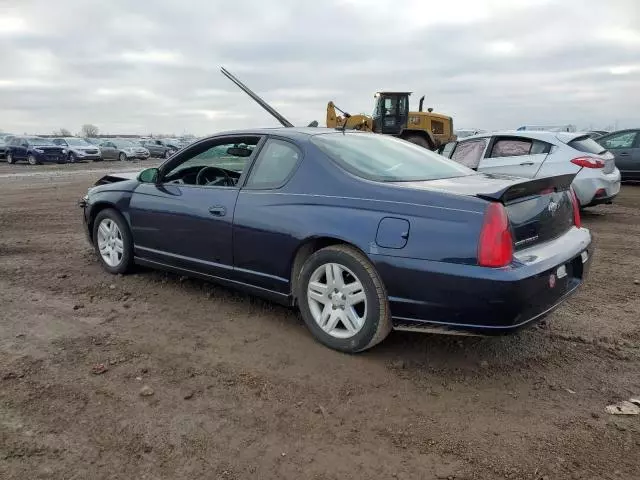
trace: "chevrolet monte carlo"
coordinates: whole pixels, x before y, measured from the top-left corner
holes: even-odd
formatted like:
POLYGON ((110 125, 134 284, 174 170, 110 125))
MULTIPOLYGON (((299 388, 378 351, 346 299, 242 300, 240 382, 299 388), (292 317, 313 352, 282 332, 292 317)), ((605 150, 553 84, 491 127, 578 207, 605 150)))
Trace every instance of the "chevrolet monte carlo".
POLYGON ((531 179, 478 173, 426 149, 389 136, 315 128, 279 128, 228 132, 199 140, 160 165, 140 172, 105 175, 80 200, 86 233, 103 267, 112 274, 125 273, 137 264, 213 281, 298 308, 313 337, 328 347, 345 352, 360 352, 380 342, 394 329, 463 334, 503 334, 536 323, 568 298, 585 280, 593 256, 590 231, 581 226, 578 203, 571 187, 573 175, 531 179))

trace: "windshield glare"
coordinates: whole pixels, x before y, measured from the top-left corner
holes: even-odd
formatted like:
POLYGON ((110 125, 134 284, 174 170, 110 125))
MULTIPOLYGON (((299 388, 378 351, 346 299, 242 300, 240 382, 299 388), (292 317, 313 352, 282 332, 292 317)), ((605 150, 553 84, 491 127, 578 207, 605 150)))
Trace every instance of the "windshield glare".
POLYGON ((378 134, 348 133, 332 133, 313 136, 311 141, 343 168, 353 174, 366 179, 377 181, 392 182, 432 180, 465 176, 477 174, 473 170, 443 157, 436 153, 406 141, 378 134))

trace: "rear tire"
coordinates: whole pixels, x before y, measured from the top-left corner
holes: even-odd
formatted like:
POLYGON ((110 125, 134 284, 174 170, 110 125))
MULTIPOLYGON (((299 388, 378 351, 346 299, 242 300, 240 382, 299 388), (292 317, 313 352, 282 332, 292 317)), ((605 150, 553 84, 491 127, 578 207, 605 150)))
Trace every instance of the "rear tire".
POLYGON ((72 152, 71 151, 68 155, 68 162, 71 163, 76 163, 77 161, 76 155, 72 152))
POLYGON ((110 208, 100 211, 97 215, 93 223, 92 239, 99 260, 105 270, 113 274, 122 274, 127 273, 131 269, 133 262, 133 244, 132 237, 127 222, 117 210, 110 208))
POLYGON ((406 136, 405 140, 427 149, 431 150, 433 149, 431 143, 428 141, 423 137, 416 135, 406 136))
POLYGON ((127 161, 127 157, 125 153, 120 153, 119 156, 119 160, 122 161, 127 161))
POLYGON ((302 267, 296 283, 298 303, 305 323, 316 340, 328 347, 342 352, 355 353, 371 348, 386 338, 392 329, 392 325, 386 290, 379 275, 367 257, 355 248, 345 245, 337 245, 324 248, 311 255, 302 267))

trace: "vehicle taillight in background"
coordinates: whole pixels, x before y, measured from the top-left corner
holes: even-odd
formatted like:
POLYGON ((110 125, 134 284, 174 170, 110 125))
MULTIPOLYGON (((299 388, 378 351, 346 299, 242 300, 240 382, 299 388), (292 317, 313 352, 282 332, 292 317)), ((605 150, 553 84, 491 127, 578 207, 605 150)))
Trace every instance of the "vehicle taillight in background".
POLYGON ((571 160, 571 164, 572 163, 579 166, 585 168, 604 168, 605 164, 602 160, 591 157, 578 157, 571 160))
POLYGON ((511 263, 513 256, 513 241, 506 210, 502 203, 494 202, 489 204, 484 216, 484 221, 480 235, 478 249, 478 263, 480 266, 497 268, 506 266, 511 263))
POLYGON ((570 191, 573 208, 573 212, 574 224, 577 228, 581 228, 581 224, 580 209, 579 201, 573 189, 571 187, 570 191))

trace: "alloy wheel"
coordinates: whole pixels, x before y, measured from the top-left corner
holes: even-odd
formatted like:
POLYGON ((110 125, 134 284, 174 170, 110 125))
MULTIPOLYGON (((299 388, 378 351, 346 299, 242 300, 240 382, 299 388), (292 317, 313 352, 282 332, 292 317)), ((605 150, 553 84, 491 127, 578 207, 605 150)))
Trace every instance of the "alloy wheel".
POLYGON ((367 300, 363 285, 353 272, 343 265, 336 263, 327 263, 317 268, 310 277, 307 288, 307 299, 310 311, 315 321, 324 332, 333 337, 343 339, 353 337, 363 328, 367 314, 367 300))
POLYGON ((111 267, 117 267, 122 261, 124 253, 124 243, 122 234, 116 222, 109 218, 105 218, 100 222, 97 233, 97 240, 99 252, 104 262, 111 267))

